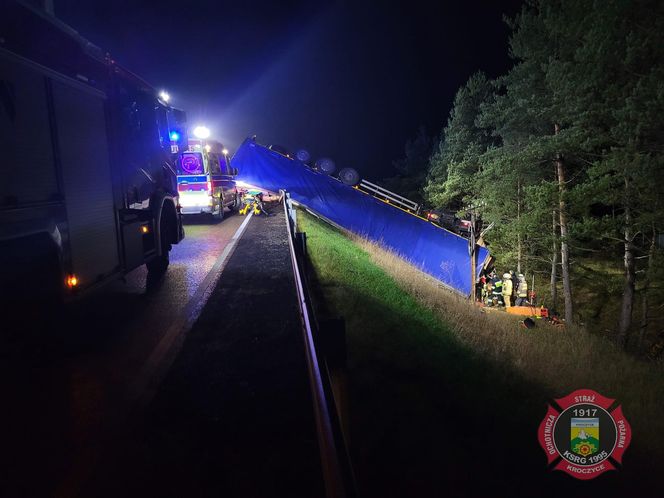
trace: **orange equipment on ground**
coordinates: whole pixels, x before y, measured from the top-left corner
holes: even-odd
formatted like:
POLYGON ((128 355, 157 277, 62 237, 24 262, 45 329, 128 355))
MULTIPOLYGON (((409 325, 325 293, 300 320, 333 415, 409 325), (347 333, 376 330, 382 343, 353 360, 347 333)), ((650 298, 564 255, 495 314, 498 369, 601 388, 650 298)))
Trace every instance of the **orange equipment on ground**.
POLYGON ((529 306, 513 306, 505 309, 505 311, 510 314, 520 315, 527 316, 535 316, 545 318, 549 317, 548 309, 543 307, 529 306))

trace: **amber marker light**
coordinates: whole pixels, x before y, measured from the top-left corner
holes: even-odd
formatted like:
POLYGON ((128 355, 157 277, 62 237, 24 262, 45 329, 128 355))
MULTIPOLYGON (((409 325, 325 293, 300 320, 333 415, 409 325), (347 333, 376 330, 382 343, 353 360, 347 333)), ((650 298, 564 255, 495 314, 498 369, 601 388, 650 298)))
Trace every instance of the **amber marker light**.
POLYGON ((141 227, 141 231, 144 235, 145 234, 149 233, 149 229, 148 226, 144 225, 142 226, 141 227))
POLYGON ((79 282, 78 278, 74 275, 69 275, 67 278, 66 283, 68 288, 72 289, 77 286, 79 282))

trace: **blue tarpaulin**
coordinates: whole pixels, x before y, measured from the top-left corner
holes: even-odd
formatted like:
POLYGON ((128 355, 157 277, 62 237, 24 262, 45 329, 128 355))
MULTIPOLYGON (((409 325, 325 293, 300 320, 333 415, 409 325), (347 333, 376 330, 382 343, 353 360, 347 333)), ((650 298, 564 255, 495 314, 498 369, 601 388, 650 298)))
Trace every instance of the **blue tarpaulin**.
MULTIPOLYGON (((469 244, 467 239, 432 224, 349 186, 327 175, 313 171, 296 159, 292 160, 247 139, 233 156, 233 166, 239 169, 238 180, 274 192, 282 189, 288 192, 292 199, 317 214, 354 233, 368 238, 395 252, 443 283, 464 295, 469 295, 471 290, 469 244)), ((478 255, 478 275, 489 254, 485 248, 480 248, 478 255)))

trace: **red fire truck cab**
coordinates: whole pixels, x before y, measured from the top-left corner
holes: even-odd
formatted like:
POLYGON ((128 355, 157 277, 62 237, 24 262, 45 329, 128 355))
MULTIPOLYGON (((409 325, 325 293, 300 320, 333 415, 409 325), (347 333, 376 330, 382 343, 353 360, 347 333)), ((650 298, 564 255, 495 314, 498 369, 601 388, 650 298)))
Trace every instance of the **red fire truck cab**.
POLYGON ((50 14, 25 2, 4 2, 0 22, 0 188, 0 271, 3 275, 0 302, 27 294, 32 302, 43 303, 53 297, 58 301, 81 294, 144 265, 148 267, 149 282, 162 277, 169 263, 169 250, 185 236, 178 207, 176 176, 177 151, 187 144, 185 114, 159 99, 156 89, 118 64, 107 54, 50 14), (179 137, 175 144, 169 135, 179 137))

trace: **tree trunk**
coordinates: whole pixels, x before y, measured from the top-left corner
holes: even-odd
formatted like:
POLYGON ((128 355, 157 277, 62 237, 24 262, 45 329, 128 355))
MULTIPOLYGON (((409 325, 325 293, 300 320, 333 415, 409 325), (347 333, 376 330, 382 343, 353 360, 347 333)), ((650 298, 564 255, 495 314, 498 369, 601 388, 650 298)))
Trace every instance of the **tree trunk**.
POLYGON ((558 238, 556 216, 557 216, 555 209, 552 211, 553 217, 552 223, 553 233, 552 253, 551 274, 551 303, 550 307, 555 310, 557 306, 557 283, 558 251, 558 247, 557 240, 558 238))
POLYGON ((473 303, 476 299, 477 265, 476 256, 477 243, 476 242, 476 216, 474 210, 471 210, 471 228, 469 242, 470 265, 471 277, 471 290, 469 298, 473 303))
POLYGON ((645 340, 650 319, 649 314, 649 306, 648 295, 650 287, 650 275, 653 270, 655 247, 656 249, 656 238, 657 236, 655 227, 653 222, 652 226, 651 241, 648 254, 648 262, 643 285, 641 322, 639 330, 638 343, 637 345, 639 353, 643 351, 645 340))
POLYGON ((632 315, 635 291, 635 264, 632 225, 632 220, 630 200, 630 182, 626 174, 624 180, 625 185, 624 196, 624 258, 625 278, 620 317, 617 341, 620 346, 624 348, 627 346, 627 340, 632 321, 632 315))
POLYGON ((521 210, 521 183, 519 178, 517 188, 517 274, 521 274, 522 256, 522 238, 520 222, 521 210))
MULTIPOLYGON (((568 236, 566 212, 566 202, 565 198, 566 190, 566 182, 564 165, 562 157, 559 153, 555 160, 559 191, 559 220, 561 240, 561 266, 563 282, 563 288, 565 308, 565 320, 568 325, 573 324, 573 309, 572 292, 569 265, 569 250, 567 238, 568 236)), ((560 129, 559 125, 555 123, 554 128, 555 134, 559 133, 560 129)))

